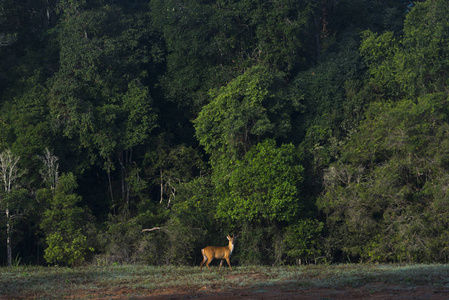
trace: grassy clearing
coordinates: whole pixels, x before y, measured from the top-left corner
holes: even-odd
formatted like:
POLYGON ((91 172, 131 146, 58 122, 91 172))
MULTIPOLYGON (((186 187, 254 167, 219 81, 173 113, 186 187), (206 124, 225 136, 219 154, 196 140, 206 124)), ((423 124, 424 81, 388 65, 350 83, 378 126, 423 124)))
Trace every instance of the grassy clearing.
POLYGON ((276 285, 288 286, 300 289, 306 289, 311 287, 336 288, 347 286, 358 287, 372 283, 381 283, 397 285, 408 287, 423 285, 449 288, 449 266, 437 264, 433 265, 370 265, 349 264, 345 265, 291 266, 276 267, 258 266, 248 266, 236 267, 232 273, 227 267, 218 272, 218 267, 214 267, 212 272, 206 269, 202 273, 198 267, 177 267, 169 266, 159 267, 136 265, 70 268, 46 267, 26 267, 0 268, 0 298, 62 298, 66 297, 87 298, 91 295, 98 297, 109 297, 119 294, 123 297, 145 295, 167 291, 192 292, 203 289, 212 290, 225 290, 239 288, 258 288, 276 285))

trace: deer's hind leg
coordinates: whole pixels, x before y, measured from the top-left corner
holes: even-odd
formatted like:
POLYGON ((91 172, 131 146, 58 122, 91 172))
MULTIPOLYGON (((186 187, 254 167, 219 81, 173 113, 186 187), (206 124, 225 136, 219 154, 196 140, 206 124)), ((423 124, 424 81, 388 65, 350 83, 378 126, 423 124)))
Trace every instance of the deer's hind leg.
POLYGON ((201 251, 203 258, 203 260, 200 265, 200 269, 202 272, 202 267, 205 262, 206 264, 206 266, 210 269, 208 265, 211 262, 207 263, 208 259, 206 255, 204 253, 204 249, 201 250, 201 251))

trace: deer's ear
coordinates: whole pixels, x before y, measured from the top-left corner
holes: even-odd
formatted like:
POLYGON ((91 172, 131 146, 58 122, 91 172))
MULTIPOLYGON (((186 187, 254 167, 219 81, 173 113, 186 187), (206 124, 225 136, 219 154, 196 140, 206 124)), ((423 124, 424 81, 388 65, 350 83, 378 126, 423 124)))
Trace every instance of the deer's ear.
POLYGON ((230 240, 230 236, 228 235, 227 234, 227 239, 230 240))

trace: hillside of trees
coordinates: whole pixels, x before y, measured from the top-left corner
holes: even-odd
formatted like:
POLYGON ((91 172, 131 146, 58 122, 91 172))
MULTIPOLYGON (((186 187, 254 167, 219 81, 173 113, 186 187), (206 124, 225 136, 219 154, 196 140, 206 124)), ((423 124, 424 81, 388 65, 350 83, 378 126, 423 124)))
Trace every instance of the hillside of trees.
POLYGON ((200 249, 208 245, 226 245, 226 234, 238 234, 233 264, 288 264, 330 262, 448 262, 449 256, 449 7, 447 1, 363 0, 213 0, 2 0, 0 4, 0 184, 0 266, 17 263, 63 265, 126 263, 200 265, 200 249))

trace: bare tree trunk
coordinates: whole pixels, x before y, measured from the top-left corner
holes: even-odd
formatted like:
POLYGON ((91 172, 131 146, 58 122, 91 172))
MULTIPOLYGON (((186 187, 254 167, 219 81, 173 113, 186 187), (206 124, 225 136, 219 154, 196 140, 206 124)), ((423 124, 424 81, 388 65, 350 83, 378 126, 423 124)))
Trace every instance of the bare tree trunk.
POLYGON ((128 148, 130 149, 123 150, 120 155, 118 160, 121 168, 120 170, 121 172, 121 182, 122 200, 126 206, 129 211, 130 207, 130 201, 131 187, 127 182, 127 180, 128 172, 132 162, 132 148, 128 148))
POLYGON ((124 151, 121 152, 121 157, 119 157, 119 162, 121 169, 120 168, 121 174, 121 187, 122 197, 122 201, 126 201, 126 194, 125 183, 126 171, 125 167, 126 161, 126 152, 124 151))
POLYGON ((47 18, 47 27, 50 23, 50 10, 48 0, 47 1, 47 8, 46 12, 47 18))
POLYGON ((111 203, 114 211, 114 215, 116 215, 115 208, 113 192, 111 176, 111 172, 109 167, 108 166, 107 174, 108 176, 109 188, 111 199, 111 203))
MULTIPOLYGON (((5 193, 8 194, 12 191, 12 185, 17 179, 23 175, 23 173, 18 173, 18 168, 17 164, 20 158, 21 157, 16 156, 9 150, 4 150, 0 155, 0 168, 1 178, 3 182, 4 186, 5 193)), ((11 244, 12 234, 11 213, 10 208, 8 203, 6 203, 6 207, 5 214, 6 212, 7 246, 7 260, 8 266, 12 266, 12 248, 11 244)))
POLYGON ((8 207, 6 210, 6 219, 7 225, 6 223, 7 233, 7 262, 9 267, 13 266, 12 265, 12 255, 11 236, 11 230, 10 213, 8 207))
POLYGON ((58 182, 59 176, 59 164, 56 162, 60 159, 59 158, 52 154, 47 148, 44 156, 39 156, 40 160, 42 160, 44 164, 44 168, 40 170, 40 173, 46 183, 47 182, 49 185, 51 190, 55 190, 58 182))
POLYGON ((161 167, 160 172, 160 203, 164 202, 163 201, 164 186, 163 179, 163 172, 161 167))
MULTIPOLYGON (((126 150, 126 167, 127 165, 129 169, 130 168, 132 159, 132 148, 128 149, 130 150, 126 150)), ((124 183, 126 184, 126 202, 128 206, 128 209, 130 209, 130 196, 131 188, 129 184, 128 183, 124 183)), ((126 180, 127 173, 125 168, 125 176, 124 180, 126 180)))

